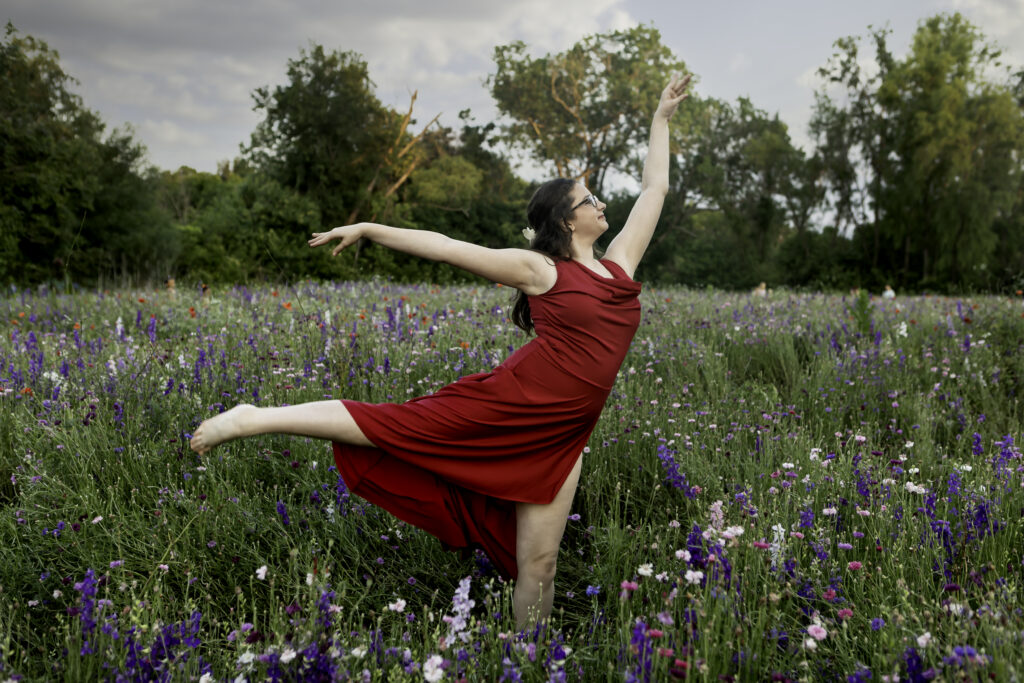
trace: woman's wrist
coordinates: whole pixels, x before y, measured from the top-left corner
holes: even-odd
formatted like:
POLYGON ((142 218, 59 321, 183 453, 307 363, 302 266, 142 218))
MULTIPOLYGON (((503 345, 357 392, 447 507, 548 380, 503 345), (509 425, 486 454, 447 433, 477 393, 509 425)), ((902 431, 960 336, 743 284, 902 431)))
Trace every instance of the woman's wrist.
POLYGON ((359 238, 365 238, 374 241, 373 231, 372 230, 373 224, 362 222, 353 225, 359 238))

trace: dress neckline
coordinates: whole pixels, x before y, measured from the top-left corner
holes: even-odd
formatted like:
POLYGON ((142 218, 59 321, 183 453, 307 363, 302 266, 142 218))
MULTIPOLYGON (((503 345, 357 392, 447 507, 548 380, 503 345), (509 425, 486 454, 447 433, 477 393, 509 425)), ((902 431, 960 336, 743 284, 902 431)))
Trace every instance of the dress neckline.
MULTIPOLYGON (((621 279, 614 273, 614 271, 606 265, 606 267, 611 276, 605 276, 586 265, 574 259, 569 259, 577 264, 582 268, 592 274, 593 276, 605 281, 621 279)), ((606 259, 597 259, 598 262, 603 264, 606 259)))

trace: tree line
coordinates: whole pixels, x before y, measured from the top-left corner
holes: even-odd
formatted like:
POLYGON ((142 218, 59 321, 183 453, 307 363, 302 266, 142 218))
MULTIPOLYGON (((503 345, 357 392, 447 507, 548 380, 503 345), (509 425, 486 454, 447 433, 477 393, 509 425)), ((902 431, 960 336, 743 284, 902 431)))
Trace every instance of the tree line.
MULTIPOLYGON (((0 282, 25 285, 47 282, 66 286, 176 279, 183 284, 381 277, 451 283, 470 275, 363 243, 336 259, 305 247, 310 233, 362 220, 433 230, 491 247, 525 246, 520 233, 533 184, 517 175, 509 158, 523 155, 556 175, 579 178, 608 203, 609 223, 621 226, 635 197, 615 179, 639 175, 649 123, 666 73, 689 71, 650 25, 592 35, 559 53, 535 57, 519 42, 494 48, 494 69, 486 83, 501 116, 482 124, 464 110, 456 129, 416 120, 415 92, 404 110, 388 107, 377 98, 363 57, 313 44, 288 61, 285 83, 252 92, 260 121, 236 158, 213 173, 153 168, 129 129, 107 130, 99 116, 85 107, 50 46, 7 25, 0 51, 0 282)), ((785 124, 750 101, 691 96, 672 129, 672 187, 651 249, 637 276, 644 281, 743 289, 759 283, 802 288, 897 287, 904 290, 1013 291, 1024 286, 1024 75, 1001 64, 999 53, 959 14, 941 14, 921 22, 904 57, 894 56, 886 29, 839 39, 823 66, 810 126, 813 149, 796 147, 785 124)))

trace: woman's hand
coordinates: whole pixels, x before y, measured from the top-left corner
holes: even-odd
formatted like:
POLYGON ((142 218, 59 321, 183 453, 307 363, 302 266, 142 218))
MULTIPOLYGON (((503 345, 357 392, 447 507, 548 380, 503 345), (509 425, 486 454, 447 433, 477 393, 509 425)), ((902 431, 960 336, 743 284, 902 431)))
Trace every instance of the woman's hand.
POLYGON ((364 225, 362 223, 338 227, 324 233, 313 233, 313 237, 308 241, 309 247, 314 247, 321 246, 335 240, 340 240, 340 244, 335 247, 332 252, 332 256, 336 256, 343 250, 357 241, 364 236, 364 225))
POLYGON ((656 114, 667 120, 671 118, 675 112, 679 104, 689 96, 687 90, 692 76, 688 74, 684 77, 674 76, 662 92, 656 114))

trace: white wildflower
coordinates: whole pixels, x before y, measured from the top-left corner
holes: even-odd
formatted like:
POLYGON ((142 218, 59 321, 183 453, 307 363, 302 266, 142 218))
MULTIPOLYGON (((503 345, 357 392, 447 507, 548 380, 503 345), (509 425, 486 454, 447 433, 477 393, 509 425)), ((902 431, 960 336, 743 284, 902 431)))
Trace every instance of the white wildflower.
POLYGON ((424 679, 430 683, 435 683, 443 678, 444 674, 444 670, 441 666, 443 662, 443 658, 439 655, 433 655, 424 662, 423 669, 423 673, 424 679))

